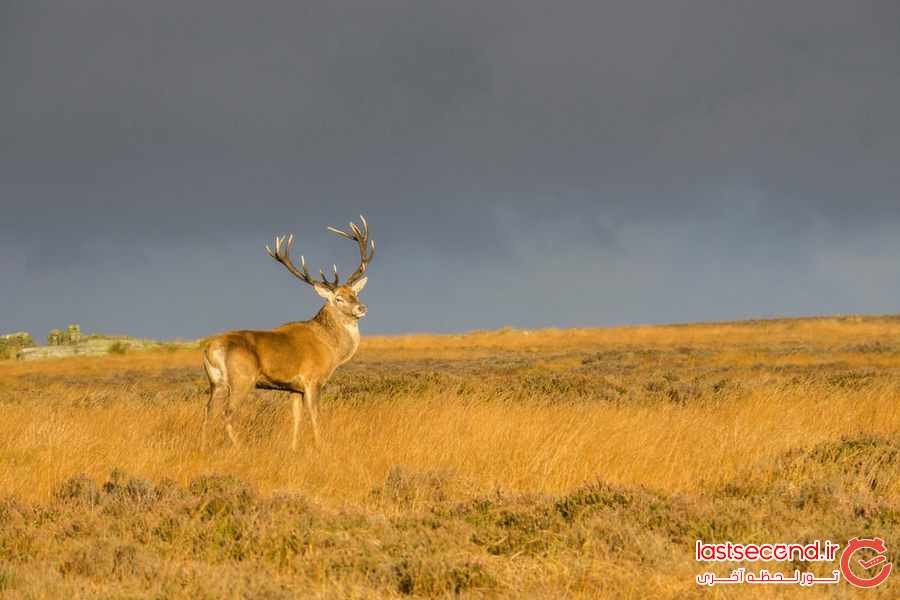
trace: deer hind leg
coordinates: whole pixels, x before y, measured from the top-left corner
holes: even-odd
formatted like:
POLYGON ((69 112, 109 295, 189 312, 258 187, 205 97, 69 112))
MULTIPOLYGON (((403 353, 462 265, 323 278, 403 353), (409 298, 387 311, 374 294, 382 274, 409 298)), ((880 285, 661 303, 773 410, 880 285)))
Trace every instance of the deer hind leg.
POLYGON ((239 448, 240 444, 233 427, 232 418, 236 407, 236 403, 232 394, 229 394, 224 407, 224 416, 226 432, 234 448, 239 448))
POLYGON ((201 434, 201 449, 205 451, 207 447, 209 422, 217 404, 227 400, 230 395, 230 387, 228 383, 223 348, 208 348, 203 354, 203 366, 210 384, 209 396, 205 406, 201 434))
POLYGON ((203 363, 211 385, 210 396, 207 404, 204 422, 204 436, 206 427, 212 412, 216 411, 217 405, 221 405, 225 424, 225 430, 233 446, 237 448, 240 444, 232 423, 232 419, 238 404, 247 397, 254 386, 255 380, 246 373, 247 368, 242 368, 242 357, 233 353, 233 348, 229 349, 226 342, 212 342, 204 352, 203 363))
POLYGON ((243 377, 234 377, 224 407, 224 412, 225 430, 234 448, 240 447, 240 442, 233 425, 232 420, 238 406, 245 401, 252 391, 255 385, 254 380, 243 377))
POLYGON ((204 414, 201 432, 201 450, 206 451, 208 444, 208 433, 209 423, 216 403, 221 401, 225 395, 225 390, 220 387, 215 387, 211 386, 209 392, 209 396, 204 408, 204 414))

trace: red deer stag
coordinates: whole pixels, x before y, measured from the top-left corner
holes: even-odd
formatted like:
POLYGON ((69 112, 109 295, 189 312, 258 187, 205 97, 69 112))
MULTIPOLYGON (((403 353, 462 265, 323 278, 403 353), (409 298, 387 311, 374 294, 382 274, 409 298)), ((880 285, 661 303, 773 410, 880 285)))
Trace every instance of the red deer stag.
POLYGON ((302 412, 301 399, 305 401, 317 446, 320 441, 317 419, 317 403, 322 388, 338 366, 350 360, 357 350, 360 338, 358 322, 367 312, 366 306, 359 301, 358 295, 367 283, 366 270, 375 253, 375 241, 369 241, 368 223, 361 215, 362 228, 351 222, 349 233, 330 227, 331 232, 357 243, 360 255, 360 264, 344 283, 340 283, 336 265, 331 281, 320 269, 320 279, 311 277, 302 255, 300 269, 294 265, 290 257, 294 235, 275 237, 273 250, 266 246, 269 255, 284 266, 290 273, 311 286, 326 302, 313 319, 288 323, 273 330, 257 331, 232 331, 221 334, 209 340, 203 351, 203 365, 210 384, 210 391, 203 422, 202 447, 206 447, 207 427, 214 402, 224 401, 225 429, 233 445, 239 446, 231 421, 234 411, 254 388, 287 391, 291 393, 293 418, 292 450, 296 450, 302 412))

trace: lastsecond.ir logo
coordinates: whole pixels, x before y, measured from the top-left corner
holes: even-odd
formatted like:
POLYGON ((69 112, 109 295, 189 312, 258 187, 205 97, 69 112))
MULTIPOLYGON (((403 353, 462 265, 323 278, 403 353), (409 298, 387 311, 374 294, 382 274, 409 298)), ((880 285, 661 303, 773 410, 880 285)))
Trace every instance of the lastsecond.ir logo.
POLYGON ((856 537, 849 540, 841 555, 840 562, 841 573, 846 581, 859 588, 870 588, 878 586, 885 581, 892 571, 892 563, 887 562, 886 551, 886 544, 882 538, 860 538, 856 537), (861 558, 857 560, 858 565, 867 573, 858 576, 851 568, 853 564, 851 560, 854 554, 861 550, 869 550, 875 552, 876 556, 865 560, 861 558), (868 571, 878 566, 882 567, 875 573, 869 576, 868 571))

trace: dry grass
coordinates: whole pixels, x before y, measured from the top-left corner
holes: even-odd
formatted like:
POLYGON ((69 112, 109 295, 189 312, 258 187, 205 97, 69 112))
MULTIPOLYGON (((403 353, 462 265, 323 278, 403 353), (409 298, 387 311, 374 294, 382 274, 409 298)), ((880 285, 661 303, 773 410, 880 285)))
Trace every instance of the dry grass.
MULTIPOLYGON (((260 392, 241 410, 238 427, 247 447, 232 451, 220 435, 213 452, 200 453, 197 436, 206 387, 195 351, 170 351, 32 363, 0 362, 0 499, 0 564, 0 592, 36 597, 70 594, 113 596, 241 597, 446 595, 679 597, 722 594, 693 584, 703 565, 693 561, 693 540, 788 541, 879 535, 900 549, 900 319, 852 317, 592 330, 500 331, 460 335, 369 338, 354 362, 341 369, 325 393, 321 421, 326 445, 316 450, 308 440, 296 455, 288 451, 289 408, 282 393, 260 392)), ((898 586, 895 578, 868 596, 894 597, 898 586)), ((850 594, 846 583, 839 588, 806 590, 809 595, 850 594)))

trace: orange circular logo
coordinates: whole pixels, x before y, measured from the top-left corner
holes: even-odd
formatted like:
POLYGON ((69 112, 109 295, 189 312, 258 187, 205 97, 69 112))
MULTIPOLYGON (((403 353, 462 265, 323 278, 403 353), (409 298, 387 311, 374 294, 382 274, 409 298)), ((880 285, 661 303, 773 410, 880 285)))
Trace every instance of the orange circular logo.
POLYGON ((886 580, 892 569, 892 563, 887 562, 885 541, 880 538, 851 538, 841 555, 840 564, 841 572, 846 581, 859 588, 870 588, 878 586, 886 580), (874 551, 877 555, 867 560, 858 559, 858 563, 863 570, 867 572, 871 569, 881 566, 876 575, 868 576, 862 576, 855 574, 851 568, 851 558, 857 551, 866 549, 874 551))

